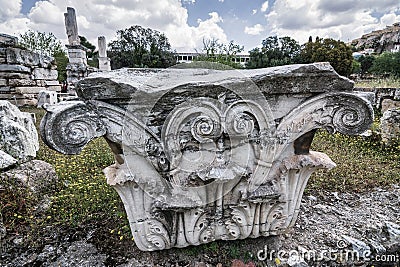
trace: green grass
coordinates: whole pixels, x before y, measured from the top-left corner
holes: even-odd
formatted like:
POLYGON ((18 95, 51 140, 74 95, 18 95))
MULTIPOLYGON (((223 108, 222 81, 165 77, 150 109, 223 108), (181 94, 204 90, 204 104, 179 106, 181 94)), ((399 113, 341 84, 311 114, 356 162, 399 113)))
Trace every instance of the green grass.
MULTIPOLYGON (((50 208, 44 216, 33 217, 35 206, 35 199, 25 190, 15 190, 16 186, 11 185, 1 192, 0 205, 0 212, 9 233, 32 232, 50 225, 56 225, 69 228, 80 227, 101 222, 105 232, 114 237, 115 240, 130 239, 131 235, 124 208, 118 195, 112 187, 107 184, 102 170, 114 162, 113 156, 104 139, 99 138, 87 145, 81 154, 74 156, 66 156, 51 150, 41 142, 37 159, 43 160, 49 163, 54 167, 59 178, 59 184, 57 189, 51 196, 52 203, 50 208)), ((311 150, 325 152, 338 166, 331 170, 321 170, 313 174, 306 189, 309 192, 324 190, 358 192, 367 191, 376 186, 387 187, 392 184, 400 182, 400 145, 387 148, 382 147, 378 137, 365 138, 357 136, 346 136, 339 134, 330 135, 323 130, 316 134, 311 150)), ((28 111, 37 113, 38 124, 44 113, 42 110, 30 109, 28 111)), ((212 243, 208 248, 212 251, 216 249, 212 243)), ((237 253, 233 249, 232 254, 237 253)))
POLYGON ((333 135, 329 134, 325 131, 319 131, 315 137, 312 146, 312 150, 323 152, 329 156, 338 166, 330 170, 320 170, 313 174, 307 186, 307 190, 322 190, 320 189, 342 192, 348 191, 355 192, 361 192, 371 190, 372 187, 386 187, 400 182, 400 144, 389 147, 382 146, 379 139, 376 135, 367 138, 359 136, 346 136, 338 133, 333 135))
POLYGON ((355 87, 370 88, 400 88, 400 79, 398 78, 390 77, 388 78, 381 78, 368 80, 364 80, 356 81, 355 83, 355 87))

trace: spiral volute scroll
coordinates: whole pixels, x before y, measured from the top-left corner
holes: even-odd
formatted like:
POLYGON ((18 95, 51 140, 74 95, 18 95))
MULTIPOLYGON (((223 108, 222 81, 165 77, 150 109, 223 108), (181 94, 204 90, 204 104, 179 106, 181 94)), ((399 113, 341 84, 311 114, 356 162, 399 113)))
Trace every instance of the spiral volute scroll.
POLYGON ((47 112, 41 123, 40 129, 43 140, 48 146, 64 154, 79 154, 88 142, 97 137, 103 136, 106 132, 105 128, 94 108, 90 108, 87 104, 81 101, 70 101, 68 102, 62 102, 55 106, 47 106, 46 108, 47 112))
POLYGON ((369 129, 370 126, 373 121, 373 108, 367 101, 360 97, 350 94, 344 94, 342 95, 338 95, 335 100, 336 103, 340 103, 340 107, 336 109, 333 115, 332 119, 332 123, 334 130, 347 135, 354 135, 359 134, 369 129))
POLYGON ((369 100, 365 98, 363 93, 359 92, 337 92, 323 94, 306 101, 283 118, 277 129, 280 136, 288 136, 282 148, 291 143, 305 133, 315 129, 324 128, 332 133, 337 132, 348 135, 355 135, 360 134, 369 129, 373 121, 374 117, 373 108, 369 100))

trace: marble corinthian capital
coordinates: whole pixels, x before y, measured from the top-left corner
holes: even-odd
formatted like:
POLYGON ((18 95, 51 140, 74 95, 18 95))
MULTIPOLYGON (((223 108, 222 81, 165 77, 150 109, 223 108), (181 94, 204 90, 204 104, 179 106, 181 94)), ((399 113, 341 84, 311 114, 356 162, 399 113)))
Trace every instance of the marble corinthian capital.
POLYGON ((108 183, 116 189, 124 204, 134 239, 139 249, 148 251, 202 244, 216 240, 232 240, 280 234, 295 223, 304 189, 311 174, 319 168, 335 168, 335 164, 325 153, 309 151, 315 132, 319 128, 350 135, 356 135, 368 129, 373 121, 373 113, 370 94, 353 91, 353 82, 338 75, 327 62, 252 70, 222 70, 179 68, 165 69, 125 69, 93 74, 76 85, 80 100, 64 102, 46 107, 47 112, 41 123, 41 132, 44 142, 53 149, 65 154, 78 154, 88 142, 97 137, 105 138, 115 156, 115 163, 104 170, 108 183))

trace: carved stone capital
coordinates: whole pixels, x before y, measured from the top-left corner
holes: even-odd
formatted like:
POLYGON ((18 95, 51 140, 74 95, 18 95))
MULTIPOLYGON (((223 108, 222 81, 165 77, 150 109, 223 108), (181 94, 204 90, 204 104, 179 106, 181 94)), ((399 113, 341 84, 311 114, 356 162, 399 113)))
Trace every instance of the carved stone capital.
POLYGON ((296 220, 303 192, 310 176, 316 169, 336 167, 326 154, 309 150, 315 131, 320 128, 351 135, 362 133, 369 128, 373 120, 373 111, 368 94, 351 92, 352 82, 339 76, 326 64, 311 64, 243 72, 245 73, 203 70, 170 70, 164 71, 122 70, 83 80, 78 84, 77 89, 82 101, 67 102, 47 107, 47 113, 41 124, 41 133, 46 144, 64 154, 77 154, 92 139, 101 136, 107 139, 116 158, 115 164, 105 169, 108 183, 115 188, 123 200, 136 244, 142 250, 155 250, 201 244, 220 239, 229 240, 279 234, 292 225, 296 220), (285 85, 281 90, 270 85, 285 85), (310 85, 310 80, 324 83, 310 85), (144 76, 151 77, 144 83, 144 76), (120 81, 125 74, 125 82, 120 81))

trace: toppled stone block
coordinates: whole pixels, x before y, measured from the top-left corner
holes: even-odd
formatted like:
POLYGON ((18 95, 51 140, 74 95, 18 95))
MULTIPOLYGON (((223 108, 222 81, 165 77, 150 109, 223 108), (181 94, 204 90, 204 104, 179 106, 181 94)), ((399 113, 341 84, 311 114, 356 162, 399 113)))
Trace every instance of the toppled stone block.
POLYGON ((32 86, 30 87, 15 87, 15 92, 21 94, 37 94, 41 91, 45 89, 44 87, 32 86))
POLYGON ((16 65, 0 64, 0 72, 15 72, 26 73, 30 73, 31 71, 32 70, 28 67, 20 65, 16 65))
POLYGON ((61 91, 61 85, 57 85, 53 86, 46 86, 46 90, 48 91, 52 91, 59 92, 61 91))
POLYGON ((58 76, 58 74, 57 70, 48 69, 42 68, 34 68, 32 73, 35 80, 56 80, 58 76))
POLYGON ((56 80, 45 80, 44 83, 45 86, 60 86, 60 83, 56 80))
POLYGON ((44 104, 51 104, 53 105, 57 103, 58 102, 57 97, 57 92, 51 91, 40 91, 38 95, 38 102, 37 107, 39 108, 43 107, 44 104))
POLYGON ((25 49, 15 48, 8 48, 6 52, 7 56, 7 63, 10 64, 16 64, 30 66, 37 66, 41 67, 46 68, 50 67, 51 65, 55 65, 55 61, 53 57, 51 57, 39 54, 25 49))
POLYGON ((204 244, 216 240, 231 240, 276 235, 284 232, 296 222, 304 189, 311 174, 318 169, 335 167, 335 163, 324 153, 309 151, 316 130, 322 127, 332 132, 354 135, 361 133, 369 128, 373 120, 373 110, 369 93, 353 92, 353 82, 337 74, 328 63, 316 63, 304 65, 294 65, 263 69, 236 71, 223 71, 208 69, 124 69, 108 72, 95 73, 77 83, 76 90, 80 100, 46 106, 47 112, 41 123, 42 140, 52 148, 64 154, 78 154, 92 139, 103 136, 112 148, 116 162, 104 170, 108 183, 116 189, 124 203, 135 242, 139 249, 147 251, 204 244))
POLYGON ((400 101, 396 101, 391 99, 385 99, 382 101, 382 105, 381 112, 384 113, 388 110, 391 109, 395 109, 400 108, 400 101))
POLYGON ((3 93, 10 93, 8 92, 12 91, 11 87, 7 86, 3 86, 1 87, 0 88, 0 92, 3 93))
POLYGON ((34 124, 31 115, 27 113, 20 112, 18 108, 7 101, 0 100, 0 150, 8 154, 19 161, 19 163, 25 162, 35 157, 39 148, 38 135, 34 124))
POLYGON ((8 79, 31 79, 31 75, 29 74, 17 72, 10 72, 0 71, 0 77, 8 79))
POLYGON ((26 86, 36 86, 36 82, 34 80, 30 79, 9 79, 8 81, 8 85, 11 86, 15 87, 26 86))
POLYGON ((0 47, 4 47, 15 46, 18 44, 18 38, 14 36, 9 35, 1 33, 0 34, 0 47))
POLYGON ((400 108, 392 108, 394 109, 389 109, 383 113, 383 115, 381 119, 381 126, 380 124, 382 141, 385 145, 391 145, 400 142, 400 108))
POLYGON ((5 172, 0 174, 0 180, 4 180, 8 179, 18 183, 21 187, 30 189, 29 190, 33 193, 39 196, 50 193, 54 190, 58 180, 58 178, 54 169, 50 164, 43 161, 37 160, 31 160, 31 161, 18 165, 17 167, 5 172))
POLYGON ((11 103, 19 107, 26 106, 36 106, 37 104, 37 100, 35 97, 34 99, 30 98, 27 97, 27 94, 23 94, 25 95, 19 95, 22 96, 21 98, 9 99, 10 103, 11 103))
POLYGON ((0 170, 3 170, 10 167, 11 166, 15 165, 18 161, 14 158, 8 154, 0 150, 0 170))

